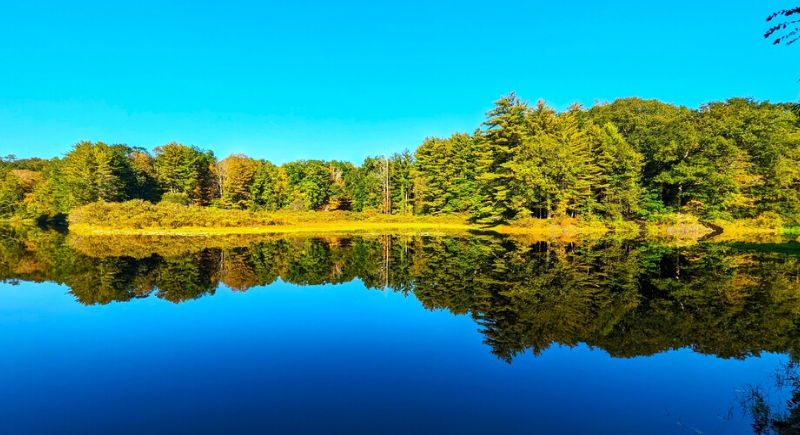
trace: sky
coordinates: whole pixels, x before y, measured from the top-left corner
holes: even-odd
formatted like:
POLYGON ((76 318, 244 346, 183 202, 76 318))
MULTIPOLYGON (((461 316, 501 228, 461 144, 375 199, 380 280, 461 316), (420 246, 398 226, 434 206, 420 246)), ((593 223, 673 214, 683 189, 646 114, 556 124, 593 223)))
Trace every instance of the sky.
POLYGON ((416 148, 427 137, 475 131, 496 99, 512 91, 531 103, 541 99, 560 111, 575 102, 585 105, 633 96, 695 107, 703 103, 741 96, 776 102, 800 100, 800 46, 774 46, 762 36, 768 27, 765 17, 775 10, 797 6, 800 1, 582 1, 389 1, 337 2, 308 0, 304 2, 242 1, 27 1, 0 1, 0 155, 15 154, 18 158, 62 156, 81 140, 121 143, 150 149, 173 141, 212 150, 220 159, 235 152, 280 163, 300 159, 333 159, 360 162, 367 156, 416 148))

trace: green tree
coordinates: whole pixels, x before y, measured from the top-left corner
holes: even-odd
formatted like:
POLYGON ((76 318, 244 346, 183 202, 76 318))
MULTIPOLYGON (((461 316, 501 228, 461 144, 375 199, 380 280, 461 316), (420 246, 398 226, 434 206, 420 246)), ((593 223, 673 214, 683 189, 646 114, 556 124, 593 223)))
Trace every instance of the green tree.
POLYGON ((475 140, 468 134, 458 133, 446 139, 429 138, 416 150, 411 175, 413 182, 413 190, 416 209, 423 214, 461 212, 473 212, 480 201, 476 176, 475 149, 475 140))
POLYGON ((332 161, 328 163, 331 180, 331 184, 329 188, 330 196, 329 195, 328 208, 331 210, 351 210, 353 206, 353 202, 351 194, 347 186, 347 178, 350 173, 356 170, 355 166, 348 162, 332 161))
POLYGON ((606 216, 614 219, 629 218, 635 213, 639 211, 642 198, 643 190, 640 184, 643 161, 643 156, 631 147, 613 124, 608 123, 602 127, 597 127, 592 124, 589 130, 595 144, 594 156, 600 171, 598 175, 599 182, 595 185, 597 200, 606 216))
POLYGON ((224 207, 242 209, 248 208, 252 203, 252 197, 251 188, 254 183, 256 173, 260 167, 259 162, 244 155, 240 154, 234 154, 217 163, 215 167, 215 172, 220 198, 220 202, 224 207))
POLYGON ((787 221, 800 222, 800 162, 800 132, 797 127, 799 120, 794 105, 777 105, 766 102, 760 103, 750 99, 735 98, 722 102, 709 103, 701 108, 701 131, 709 149, 716 151, 712 157, 716 166, 710 171, 714 180, 723 176, 732 187, 726 197, 713 196, 712 200, 735 217, 752 217, 765 212, 780 213, 787 221))
POLYGON ((594 160, 592 138, 579 124, 577 113, 580 109, 576 106, 560 115, 540 101, 531 115, 531 130, 511 161, 502 165, 511 173, 509 185, 511 189, 508 198, 508 208, 518 215, 524 216, 537 215, 541 217, 562 216, 569 215, 574 217, 578 213, 593 213, 599 208, 594 196, 594 189, 599 188, 599 169, 594 160))
POLYGON ((42 173, 23 169, 11 169, 6 172, 4 177, 0 181, 0 217, 10 217, 16 215, 24 215, 26 210, 27 203, 31 202, 33 198, 33 193, 37 185, 42 181, 43 177, 42 173))
POLYGON ((301 160, 294 162, 290 162, 283 165, 287 175, 289 187, 291 191, 291 208, 297 210, 318 210, 329 202, 331 195, 331 187, 333 183, 333 174, 330 167, 325 162, 318 160, 301 160))
POLYGON ((125 146, 119 145, 110 146, 102 142, 94 143, 86 141, 74 145, 73 150, 66 154, 60 165, 61 178, 57 181, 63 183, 62 189, 65 195, 67 208, 64 212, 81 205, 100 200, 111 202, 123 201, 129 198, 130 166, 126 155, 129 149, 125 146))
POLYGON ((400 153, 394 153, 389 160, 389 177, 392 212, 402 214, 408 214, 412 212, 413 196, 413 190, 412 169, 414 162, 414 157, 407 149, 400 153))
POLYGON ((213 153, 173 142, 169 144, 155 148, 155 156, 154 166, 156 177, 162 189, 171 194, 173 198, 183 198, 188 202, 203 205, 209 202, 213 195, 212 189, 213 183, 212 165, 214 160, 213 153))
POLYGON ((130 179, 127 184, 128 188, 127 196, 130 198, 136 198, 146 200, 152 202, 157 202, 161 199, 162 192, 158 185, 157 174, 155 169, 153 156, 143 148, 136 147, 130 149, 127 155, 127 159, 130 165, 130 179))
POLYGON ((352 198, 352 207, 355 211, 378 210, 382 209, 383 203, 382 180, 380 174, 383 163, 381 158, 376 157, 366 157, 361 166, 350 172, 345 176, 345 187, 350 198, 352 198))
POLYGON ((289 206, 289 185, 288 176, 284 168, 276 166, 267 160, 261 160, 254 175, 253 183, 250 188, 250 192, 253 203, 253 207, 260 210, 274 211, 289 206))
POLYGON ((506 164, 511 161, 519 146, 528 139, 530 129, 529 124, 529 118, 530 110, 527 104, 511 93, 502 97, 495 102, 495 107, 487 113, 487 120, 483 123, 484 129, 476 138, 475 155, 477 180, 481 197, 481 205, 475 210, 475 218, 494 221, 513 217, 513 212, 510 207, 509 188, 509 180, 512 176, 510 169, 506 164))
POLYGON ((297 187, 300 194, 300 198, 306 210, 315 210, 319 209, 328 202, 331 194, 332 175, 330 170, 324 162, 317 160, 308 161, 303 173, 303 177, 297 187))
POLYGON ((692 162, 700 149, 700 145, 695 121, 697 111, 653 100, 644 100, 637 98, 625 98, 609 103, 597 105, 588 110, 588 117, 597 125, 613 124, 632 147, 643 156, 642 183, 650 197, 655 198, 655 203, 650 203, 650 208, 659 209, 666 205, 677 209, 693 198, 684 191, 692 188, 698 180, 697 162, 692 162))

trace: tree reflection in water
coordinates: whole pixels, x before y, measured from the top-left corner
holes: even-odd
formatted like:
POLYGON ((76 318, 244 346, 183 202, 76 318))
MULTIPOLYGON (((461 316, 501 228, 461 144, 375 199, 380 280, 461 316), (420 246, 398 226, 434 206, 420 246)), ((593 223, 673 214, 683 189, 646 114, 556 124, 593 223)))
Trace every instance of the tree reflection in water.
POLYGON ((800 341, 800 258, 785 253, 744 251, 727 244, 701 243, 682 248, 659 243, 608 240, 578 243, 527 242, 489 236, 367 236, 361 237, 228 239, 124 238, 81 238, 44 230, 0 228, 0 280, 51 281, 67 285, 79 303, 87 305, 123 302, 152 295, 176 304, 214 294, 220 284, 239 292, 281 281, 301 286, 362 281, 367 288, 412 294, 427 308, 471 316, 480 327, 486 343, 497 357, 509 362, 527 350, 536 355, 554 344, 573 346, 583 342, 617 357, 634 357, 687 347, 697 352, 727 358, 743 358, 763 352, 795 352, 800 341))
POLYGON ((780 435, 793 435, 800 434, 800 390, 800 360, 796 355, 792 355, 787 362, 780 364, 773 374, 774 385, 745 385, 737 394, 737 400, 745 416, 752 420, 751 427, 754 434, 759 435, 775 434, 780 435))

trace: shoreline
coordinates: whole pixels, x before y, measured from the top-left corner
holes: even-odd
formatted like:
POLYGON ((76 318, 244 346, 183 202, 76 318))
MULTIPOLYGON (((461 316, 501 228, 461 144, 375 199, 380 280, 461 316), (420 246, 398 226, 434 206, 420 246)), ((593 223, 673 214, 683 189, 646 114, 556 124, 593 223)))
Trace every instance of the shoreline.
POLYGON ((171 236, 200 237, 235 235, 327 234, 417 234, 494 233, 504 235, 535 235, 564 236, 587 234, 606 234, 612 230, 605 227, 586 227, 551 225, 536 227, 518 227, 510 225, 489 226, 465 223, 390 222, 364 222, 343 220, 330 222, 286 225, 274 225, 259 227, 190 227, 168 228, 161 227, 139 228, 114 228, 84 224, 70 225, 69 231, 77 235, 86 236, 107 236, 112 235, 139 236, 171 236))
POLYGON ((169 203, 154 204, 142 201, 131 201, 123 203, 96 202, 74 209, 67 218, 69 231, 79 235, 200 236, 306 234, 413 234, 480 233, 515 236, 532 236, 545 238, 598 237, 609 235, 627 238, 670 238, 695 239, 799 234, 800 227, 786 227, 779 217, 729 220, 706 220, 689 214, 675 213, 661 215, 652 220, 611 220, 563 216, 550 219, 523 217, 502 221, 476 222, 467 214, 426 215, 392 214, 340 211, 322 212, 285 210, 273 212, 185 206, 169 203))
MULTIPOLYGON (((155 226, 138 227, 119 225, 98 225, 94 223, 73 223, 68 226, 68 232, 80 236, 123 236, 214 237, 260 235, 290 235, 294 234, 317 235, 382 235, 493 234, 507 236, 532 236, 545 239, 587 237, 659 238, 734 240, 753 237, 795 237, 800 234, 800 227, 783 227, 769 228, 752 226, 746 221, 721 223, 717 221, 710 223, 688 221, 665 223, 633 221, 611 222, 594 221, 565 223, 557 221, 530 220, 492 225, 473 223, 449 217, 445 218, 404 219, 400 217, 394 217, 389 220, 354 219, 346 215, 331 219, 304 219, 293 222, 282 219, 262 225, 186 226, 171 227, 155 226)), ((34 225, 33 221, 13 219, 1 219, 0 224, 14 226, 34 225)))
POLYGON ((580 236, 592 236, 621 235, 634 238, 638 237, 699 239, 711 235, 715 237, 731 234, 736 236, 757 235, 781 235, 781 229, 760 229, 737 227, 735 231, 720 233, 715 235, 712 228, 699 224, 661 224, 629 222, 627 226, 609 226, 597 223, 590 225, 562 225, 555 223, 547 223, 543 225, 522 225, 504 224, 491 226, 471 223, 435 222, 379 222, 344 220, 321 222, 309 222, 293 224, 281 224, 262 226, 203 227, 199 226, 186 226, 175 228, 157 227, 135 228, 118 228, 88 224, 74 224, 69 226, 69 232, 81 236, 155 236, 206 237, 242 235, 281 235, 304 234, 333 235, 381 235, 392 234, 423 235, 446 234, 493 234, 509 236, 534 236, 556 238, 568 238, 580 236))

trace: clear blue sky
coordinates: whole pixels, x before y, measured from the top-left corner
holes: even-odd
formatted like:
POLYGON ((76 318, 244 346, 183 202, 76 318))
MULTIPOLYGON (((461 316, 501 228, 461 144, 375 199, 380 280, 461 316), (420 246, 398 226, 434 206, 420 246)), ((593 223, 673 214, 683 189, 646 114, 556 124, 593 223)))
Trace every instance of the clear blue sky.
POLYGON ((704 102, 742 96, 775 101, 799 101, 800 47, 775 47, 763 39, 766 15, 777 9, 799 5, 800 1, 571 1, 439 2, 435 1, 365 2, 173 1, 0 1, 0 155, 52 157, 66 153, 76 141, 89 140, 151 148, 174 141, 214 150, 217 156, 239 153, 280 162, 303 158, 338 159, 360 162, 365 156, 416 148, 425 137, 475 130, 496 98, 511 91, 530 101, 543 99, 561 111, 575 101, 585 105, 626 96, 649 98, 695 107, 704 102))

